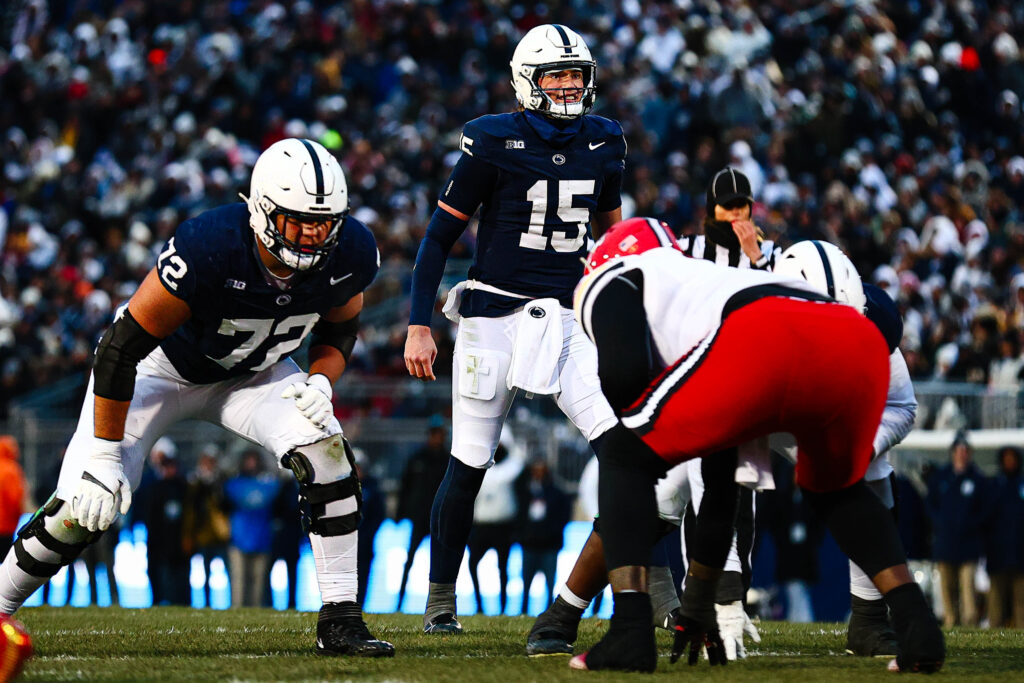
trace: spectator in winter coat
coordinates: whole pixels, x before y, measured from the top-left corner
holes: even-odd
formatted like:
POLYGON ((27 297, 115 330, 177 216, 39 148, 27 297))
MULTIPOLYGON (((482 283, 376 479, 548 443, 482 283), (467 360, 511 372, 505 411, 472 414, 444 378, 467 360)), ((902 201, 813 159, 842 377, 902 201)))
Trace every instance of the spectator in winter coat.
POLYGON ((0 553, 6 553, 13 541, 21 514, 25 511, 26 482, 24 474, 19 464, 20 450, 14 437, 5 435, 0 437, 0 553))
POLYGON ((272 506, 280 485, 279 480, 265 473, 262 455, 258 450, 251 449, 243 452, 238 475, 227 481, 225 485, 225 500, 230 513, 231 533, 230 547, 228 551, 232 593, 232 607, 262 605, 265 574, 271 551, 272 535, 272 506))
POLYGON ((177 457, 165 454, 160 463, 159 479, 152 483, 149 496, 149 504, 146 508, 147 550, 154 604, 190 605, 189 560, 183 549, 183 525, 182 521, 187 484, 180 471, 180 463, 177 457))
POLYGON ((988 481, 973 462, 972 448, 963 434, 958 434, 951 448, 950 463, 934 471, 928 483, 928 503, 933 520, 934 540, 933 553, 939 569, 945 625, 976 625, 978 620, 974 579, 978 561, 982 554, 983 528, 989 509, 988 481))
POLYGON ((397 610, 401 609, 409 574, 416 551, 423 540, 429 533, 431 506, 439 485, 444 476, 449 461, 449 451, 446 444, 447 433, 442 420, 439 416, 433 416, 430 422, 426 443, 410 457, 405 466, 400 490, 398 515, 399 519, 410 519, 412 523, 412 532, 400 586, 397 610))
POLYGON ((539 459, 533 461, 517 482, 519 521, 517 537, 523 552, 523 589, 522 614, 527 613, 530 586, 538 571, 544 575, 547 588, 544 607, 555 597, 555 584, 558 552, 562 549, 564 528, 571 516, 571 498, 559 488, 553 480, 547 462, 539 459))
POLYGON ((991 582, 988 600, 989 625, 993 628, 1008 626, 1020 629, 1024 628, 1024 478, 1021 471, 1021 453, 1017 448, 1008 446, 1001 449, 999 453, 1000 472, 993 482, 992 491, 992 510, 986 536, 987 568, 991 582))
POLYGON ((484 555, 491 548, 496 549, 500 581, 498 614, 504 614, 507 600, 508 562, 514 532, 517 513, 517 503, 514 485, 523 468, 524 463, 518 449, 513 445, 506 427, 494 456, 494 464, 487 472, 480 487, 474 506, 474 525, 468 540, 469 554, 469 567, 479 611, 483 612, 482 596, 478 574, 478 566, 484 555))
POLYGON ((196 468, 189 477, 183 519, 184 550, 187 556, 198 554, 202 557, 205 571, 204 592, 206 606, 211 606, 210 576, 213 557, 227 558, 227 543, 230 537, 230 523, 224 509, 224 478, 218 463, 220 452, 215 444, 208 444, 201 450, 196 468))

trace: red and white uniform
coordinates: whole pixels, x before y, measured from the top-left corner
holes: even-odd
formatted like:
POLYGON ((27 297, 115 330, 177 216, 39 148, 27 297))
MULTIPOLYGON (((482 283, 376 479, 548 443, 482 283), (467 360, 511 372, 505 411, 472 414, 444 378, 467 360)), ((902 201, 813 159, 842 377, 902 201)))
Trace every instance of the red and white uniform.
POLYGON ((774 432, 792 432, 798 441, 797 483, 814 492, 848 487, 863 477, 871 458, 873 441, 885 402, 889 376, 887 345, 874 325, 849 306, 824 302, 806 281, 759 271, 728 269, 686 257, 675 249, 659 248, 614 261, 583 280, 576 293, 576 311, 585 331, 601 349, 601 340, 594 337, 592 316, 603 288, 620 277, 642 278, 642 303, 654 350, 664 367, 640 397, 619 415, 623 424, 637 433, 659 455, 671 464, 701 456, 774 432))

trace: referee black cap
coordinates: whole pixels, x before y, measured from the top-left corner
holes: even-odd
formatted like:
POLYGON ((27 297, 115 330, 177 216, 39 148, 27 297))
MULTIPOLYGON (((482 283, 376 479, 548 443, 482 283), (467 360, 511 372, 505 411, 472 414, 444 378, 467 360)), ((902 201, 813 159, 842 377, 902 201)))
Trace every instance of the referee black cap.
POLYGON ((712 179, 708 193, 708 201, 709 209, 714 205, 726 205, 738 199, 742 199, 753 205, 753 197, 750 182, 746 175, 737 169, 730 167, 726 167, 717 173, 712 179))

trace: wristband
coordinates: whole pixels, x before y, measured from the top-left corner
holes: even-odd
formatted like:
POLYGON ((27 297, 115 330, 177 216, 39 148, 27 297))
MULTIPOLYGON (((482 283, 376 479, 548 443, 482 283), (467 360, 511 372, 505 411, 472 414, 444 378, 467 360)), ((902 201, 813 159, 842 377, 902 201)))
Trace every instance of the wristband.
POLYGON ((105 456, 111 458, 115 458, 119 460, 121 455, 121 442, 93 436, 93 441, 92 456, 105 456))
POLYGON ((333 387, 329 378, 325 375, 321 373, 316 373, 308 377, 306 383, 310 386, 316 388, 329 398, 333 397, 333 387))

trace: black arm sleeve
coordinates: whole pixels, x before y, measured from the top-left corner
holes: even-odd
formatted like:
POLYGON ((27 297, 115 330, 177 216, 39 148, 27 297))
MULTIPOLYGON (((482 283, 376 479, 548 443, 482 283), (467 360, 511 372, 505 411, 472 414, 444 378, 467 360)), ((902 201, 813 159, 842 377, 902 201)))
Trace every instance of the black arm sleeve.
POLYGON ((590 318, 593 338, 598 350, 598 372, 603 393, 614 410, 619 413, 635 402, 647 387, 655 373, 655 364, 652 351, 649 328, 643 304, 643 283, 639 273, 635 271, 615 278, 596 295, 590 318))
POLYGON ((126 307, 122 316, 116 319, 103 335, 97 347, 93 365, 94 385, 93 391, 96 396, 117 401, 130 401, 133 396, 137 364, 159 345, 160 340, 145 330, 134 318, 126 307))
POLYGON ((349 320, 336 323, 321 319, 314 326, 311 331, 311 348, 320 345, 332 346, 340 351, 347 363, 350 357, 356 341, 359 327, 359 313, 349 320))

